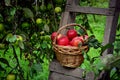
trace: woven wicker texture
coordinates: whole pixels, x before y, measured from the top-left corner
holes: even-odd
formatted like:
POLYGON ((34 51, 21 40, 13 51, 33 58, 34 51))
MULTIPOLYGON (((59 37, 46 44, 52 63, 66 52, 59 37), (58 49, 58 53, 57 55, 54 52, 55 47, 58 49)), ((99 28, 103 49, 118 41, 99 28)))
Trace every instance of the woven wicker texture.
MULTIPOLYGON (((82 50, 83 51, 87 52, 88 50, 88 46, 87 45, 79 47, 69 46, 61 46, 56 44, 56 36, 53 42, 53 50, 54 50, 58 61, 59 61, 61 65, 66 67, 75 68, 80 66, 84 60, 84 58, 82 54, 82 50)), ((57 30, 57 35, 61 32, 59 31, 63 31, 61 30, 68 28, 66 27, 71 27, 78 26, 86 32, 86 36, 87 34, 87 33, 85 29, 80 25, 75 23, 70 23, 72 24, 68 24, 59 28, 58 32, 57 30)))

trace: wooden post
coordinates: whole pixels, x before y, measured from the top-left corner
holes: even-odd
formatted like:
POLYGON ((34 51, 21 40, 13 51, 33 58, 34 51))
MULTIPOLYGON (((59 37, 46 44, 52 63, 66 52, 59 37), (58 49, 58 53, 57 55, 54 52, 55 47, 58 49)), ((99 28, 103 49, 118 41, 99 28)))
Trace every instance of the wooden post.
MULTIPOLYGON (((110 44, 112 44, 115 40, 117 26, 119 14, 120 8, 119 10, 120 6, 119 3, 120 5, 120 0, 110 0, 109 4, 109 8, 112 9, 116 10, 114 11, 114 15, 107 16, 106 21, 106 25, 105 29, 104 33, 105 31, 104 36, 103 45, 110 44)), ((98 78, 97 76, 97 80, 110 80, 110 71, 103 70, 100 74, 98 78)), ((108 54, 112 54, 113 52, 113 48, 115 47, 110 47, 112 48, 109 48, 103 52, 103 56, 107 55, 108 54)))
MULTIPOLYGON (((74 23, 75 21, 76 14, 73 12, 66 11, 66 7, 65 9, 65 12, 63 12, 61 18, 60 22, 60 26, 58 27, 62 27, 62 26, 70 23, 74 23)), ((66 5, 67 7, 68 5, 72 6, 76 3, 77 6, 79 4, 75 2, 77 1, 78 3, 79 1, 79 0, 67 0, 66 5)), ((61 33, 65 33, 66 31, 67 30, 63 30, 62 32, 61 30, 61 33)))
MULTIPOLYGON (((103 45, 105 45, 109 43, 111 44, 112 43, 115 41, 116 31, 118 20, 119 14, 119 10, 120 0, 110 0, 109 5, 110 10, 111 9, 115 9, 114 14, 115 15, 107 16, 106 23, 105 31, 103 32, 105 32, 104 35, 103 45)), ((113 52, 113 47, 108 49, 103 53, 103 56, 107 54, 112 54, 113 52)))

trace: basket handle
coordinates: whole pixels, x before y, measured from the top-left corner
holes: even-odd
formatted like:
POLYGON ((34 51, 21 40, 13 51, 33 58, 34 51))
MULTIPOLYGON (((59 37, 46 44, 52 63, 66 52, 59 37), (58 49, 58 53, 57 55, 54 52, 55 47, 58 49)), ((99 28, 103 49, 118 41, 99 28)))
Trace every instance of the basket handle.
POLYGON ((79 24, 74 23, 70 23, 70 24, 65 25, 59 28, 56 35, 54 41, 53 39, 53 43, 57 44, 56 43, 56 40, 57 36, 61 31, 67 27, 74 26, 78 26, 85 31, 86 35, 88 35, 86 29, 82 26, 79 24))

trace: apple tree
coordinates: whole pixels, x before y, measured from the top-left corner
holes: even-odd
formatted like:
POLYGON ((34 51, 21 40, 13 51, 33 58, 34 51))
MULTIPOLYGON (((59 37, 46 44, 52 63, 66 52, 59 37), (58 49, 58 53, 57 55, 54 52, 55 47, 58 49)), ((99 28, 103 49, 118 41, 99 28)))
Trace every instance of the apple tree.
POLYGON ((53 56, 53 52, 51 48, 51 44, 50 35, 53 31, 57 30, 59 24, 61 12, 64 10, 65 2, 65 0, 1 0, 0 3, 0 71, 0 79, 6 79, 6 77, 14 77, 18 80, 31 79, 35 76, 33 75, 39 73, 42 69, 42 64, 45 60, 44 59, 50 60, 53 56))

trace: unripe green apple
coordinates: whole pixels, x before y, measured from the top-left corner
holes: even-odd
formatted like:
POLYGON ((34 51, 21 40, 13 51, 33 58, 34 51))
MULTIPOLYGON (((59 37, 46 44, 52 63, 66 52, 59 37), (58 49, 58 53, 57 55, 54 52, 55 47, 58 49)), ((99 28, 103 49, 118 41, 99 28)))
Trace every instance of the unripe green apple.
POLYGON ((16 35, 17 39, 17 41, 23 41, 23 37, 19 35, 16 35))
POLYGON ((15 75, 14 74, 10 74, 7 76, 7 80, 15 80, 15 75))
POLYGON ((42 19, 41 18, 37 18, 36 20, 36 24, 41 24, 42 23, 42 19))
POLYGON ((58 13, 62 11, 61 7, 55 7, 55 12, 58 13))

